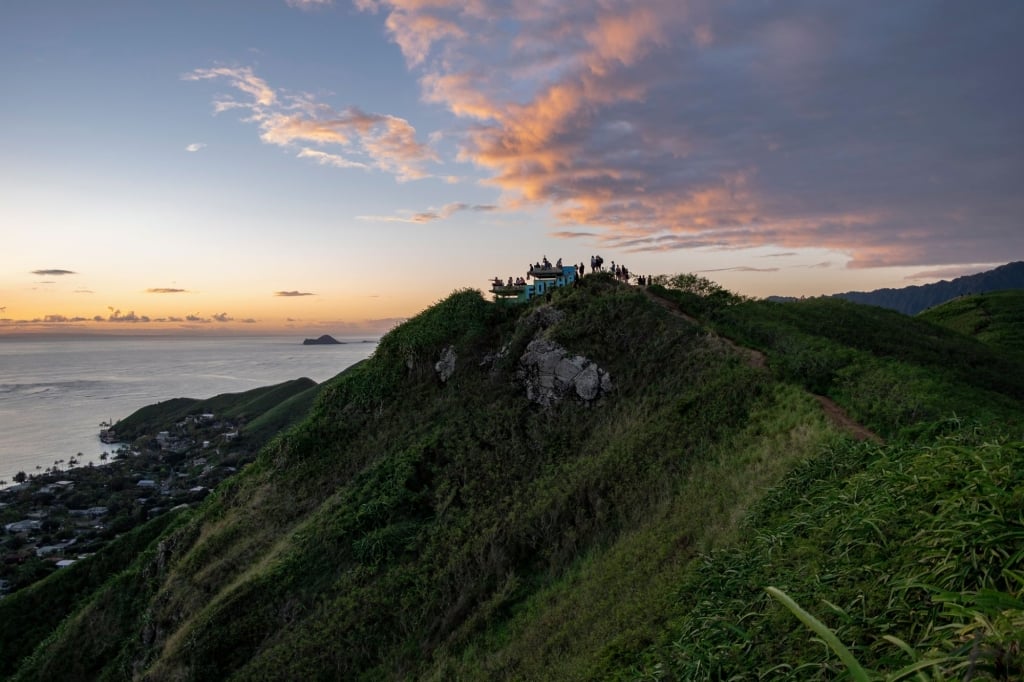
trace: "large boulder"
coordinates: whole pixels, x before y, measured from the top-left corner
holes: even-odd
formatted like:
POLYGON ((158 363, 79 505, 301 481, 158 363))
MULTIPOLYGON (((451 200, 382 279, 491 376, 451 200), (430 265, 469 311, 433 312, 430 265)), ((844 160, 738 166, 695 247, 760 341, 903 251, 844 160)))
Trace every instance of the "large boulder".
POLYGON ((457 357, 453 346, 448 346, 442 352, 439 360, 435 365, 435 370, 443 383, 447 381, 454 373, 457 357))
POLYGON ((572 395, 587 402, 595 400, 612 388, 610 376, 592 361, 582 356, 572 354, 558 344, 548 339, 538 338, 529 343, 519 361, 518 378, 524 385, 528 399, 541 405, 550 406, 572 395))

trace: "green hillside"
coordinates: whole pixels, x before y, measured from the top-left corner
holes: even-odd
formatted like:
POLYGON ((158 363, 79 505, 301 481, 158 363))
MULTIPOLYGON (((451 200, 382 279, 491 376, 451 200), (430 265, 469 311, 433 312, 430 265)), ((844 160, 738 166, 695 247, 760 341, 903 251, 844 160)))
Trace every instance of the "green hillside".
MULTIPOLYGON (((207 399, 175 398, 144 407, 113 425, 121 439, 131 441, 143 435, 154 433, 191 415, 210 413, 219 418, 246 421, 263 417, 270 411, 280 409, 281 405, 301 394, 305 395, 305 405, 311 403, 318 385, 310 379, 303 378, 286 381, 275 385, 256 388, 245 392, 221 394, 207 399)), ((277 419, 283 427, 292 419, 277 419)), ((304 411, 290 415, 301 417, 304 411)))
POLYGON ((919 313, 918 317, 975 338, 982 342, 995 347, 1020 359, 1024 359, 1024 291, 1012 290, 962 297, 919 313))
MULTIPOLYGON (((76 587, 72 612, 11 655, 15 679, 245 680, 250 679, 510 679, 869 679, 906 672, 900 679, 1019 679, 1024 621, 1024 421, 1024 365, 1012 355, 921 319, 831 299, 784 305, 750 301, 682 279, 643 291, 598 275, 524 308, 495 305, 474 291, 458 291, 383 337, 373 357, 323 384, 305 421, 271 440, 252 465, 220 485, 198 510, 184 512, 126 569, 85 595, 76 587), (805 626, 784 603, 787 596, 821 620, 805 626)), ((15 632, 26 615, 3 601, 0 616, 15 632)), ((53 575, 33 589, 59 594, 69 589, 53 575)))

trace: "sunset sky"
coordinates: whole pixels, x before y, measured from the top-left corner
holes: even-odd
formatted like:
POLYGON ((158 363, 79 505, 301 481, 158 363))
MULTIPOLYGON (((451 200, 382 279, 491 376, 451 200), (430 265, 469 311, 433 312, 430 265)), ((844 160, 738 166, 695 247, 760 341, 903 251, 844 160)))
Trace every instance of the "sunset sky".
POLYGON ((460 287, 486 288, 492 276, 518 276, 543 255, 578 262, 598 253, 641 274, 698 272, 744 295, 809 295, 928 283, 1024 258, 1024 40, 1024 2, 917 1, 521 0, 3 0, 0 11, 0 334, 66 330, 247 332, 285 330, 357 334, 387 328, 460 287))

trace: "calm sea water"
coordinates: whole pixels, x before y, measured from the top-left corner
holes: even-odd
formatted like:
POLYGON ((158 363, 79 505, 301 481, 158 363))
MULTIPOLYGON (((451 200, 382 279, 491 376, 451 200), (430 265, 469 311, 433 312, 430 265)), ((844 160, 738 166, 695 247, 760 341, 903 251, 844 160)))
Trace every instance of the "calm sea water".
POLYGON ((0 339, 0 479, 9 481, 18 470, 33 473, 82 453, 81 463, 100 463, 99 454, 112 449, 98 440, 99 422, 123 418, 147 404, 178 397, 206 398, 225 392, 238 392, 305 376, 321 383, 371 354, 376 346, 375 340, 347 339, 344 345, 302 346, 302 338, 285 337, 179 338, 166 337, 37 339, 0 339))

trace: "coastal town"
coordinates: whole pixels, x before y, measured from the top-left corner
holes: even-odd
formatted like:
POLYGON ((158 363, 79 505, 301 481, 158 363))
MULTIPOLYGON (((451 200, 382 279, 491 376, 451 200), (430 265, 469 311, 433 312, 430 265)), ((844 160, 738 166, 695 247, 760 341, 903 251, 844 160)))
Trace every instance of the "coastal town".
POLYGON ((76 466, 76 458, 55 461, 54 466, 35 473, 18 472, 14 477, 14 484, 0 491, 0 559, 0 597, 27 586, 98 551, 115 538, 152 519, 185 509, 201 501, 218 483, 252 460, 260 443, 240 436, 241 420, 227 419, 208 412, 194 414, 151 432, 134 436, 129 443, 119 443, 114 424, 101 424, 101 441, 118 446, 103 465, 76 466))

